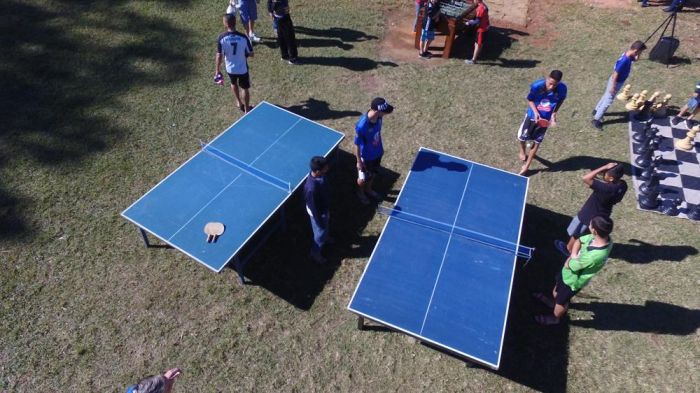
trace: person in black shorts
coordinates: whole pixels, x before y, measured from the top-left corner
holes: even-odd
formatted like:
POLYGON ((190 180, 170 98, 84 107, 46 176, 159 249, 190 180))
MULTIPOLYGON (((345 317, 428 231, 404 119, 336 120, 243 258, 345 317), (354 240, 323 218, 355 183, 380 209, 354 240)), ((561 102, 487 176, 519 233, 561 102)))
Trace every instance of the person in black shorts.
POLYGON ((238 108, 242 111, 247 112, 251 110, 249 90, 250 85, 249 67, 248 69, 247 59, 253 56, 253 48, 248 36, 235 30, 236 20, 235 14, 226 14, 223 18, 223 22, 227 31, 221 34, 217 41, 217 50, 215 68, 215 80, 220 77, 221 61, 225 60, 225 67, 230 79, 231 85, 231 89, 236 99, 238 108))
POLYGON ((587 173, 582 179, 584 183, 590 187, 593 191, 576 216, 574 216, 567 230, 570 237, 568 243, 558 240, 555 241, 555 247, 565 256, 569 255, 577 239, 588 232, 590 221, 594 216, 602 216, 608 218, 611 216, 613 206, 622 200, 628 188, 627 184, 622 178, 624 172, 622 164, 616 163, 609 163, 587 173), (599 174, 603 174, 602 181, 596 178, 599 174))

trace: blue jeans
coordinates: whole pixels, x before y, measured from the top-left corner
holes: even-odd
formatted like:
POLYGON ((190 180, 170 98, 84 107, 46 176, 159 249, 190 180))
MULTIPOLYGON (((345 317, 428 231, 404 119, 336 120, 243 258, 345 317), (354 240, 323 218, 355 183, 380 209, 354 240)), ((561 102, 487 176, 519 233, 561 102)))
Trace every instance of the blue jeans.
POLYGON ((320 218, 324 224, 324 228, 321 228, 316 222, 315 218, 309 215, 310 219, 313 233, 313 241, 311 251, 315 254, 319 254, 327 238, 329 219, 329 214, 327 213, 320 218))
MULTIPOLYGON (((612 75, 609 80, 604 93, 595 108, 596 112, 593 119, 600 121, 603 117, 609 106, 613 103, 614 99, 614 94, 611 94, 610 91, 613 85, 612 75)), ((619 91, 622 86, 624 82, 615 83, 615 92, 619 91)))

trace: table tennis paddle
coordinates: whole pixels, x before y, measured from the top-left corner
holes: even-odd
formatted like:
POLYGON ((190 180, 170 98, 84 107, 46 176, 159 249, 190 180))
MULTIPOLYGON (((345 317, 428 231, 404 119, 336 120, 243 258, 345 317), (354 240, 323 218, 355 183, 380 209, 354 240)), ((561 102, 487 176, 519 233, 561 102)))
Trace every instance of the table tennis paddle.
POLYGON ((542 128, 546 128, 549 127, 550 121, 546 119, 541 118, 537 121, 537 125, 542 128))
POLYGON ((225 227, 223 223, 217 222, 208 222, 204 227, 204 232, 207 236, 207 243, 216 242, 217 238, 224 233, 225 227))

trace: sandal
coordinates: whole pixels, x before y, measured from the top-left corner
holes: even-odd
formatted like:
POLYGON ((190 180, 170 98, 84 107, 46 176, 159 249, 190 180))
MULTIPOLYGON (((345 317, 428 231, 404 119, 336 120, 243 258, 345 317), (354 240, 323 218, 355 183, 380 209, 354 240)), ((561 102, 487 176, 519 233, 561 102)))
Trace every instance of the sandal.
POLYGON ((545 305, 550 308, 554 308, 554 299, 550 298, 541 292, 533 292, 531 295, 533 299, 535 299, 539 301, 545 305))
POLYGON ((539 324, 545 326, 549 326, 556 325, 560 323, 559 319, 558 319, 551 315, 538 315, 536 316, 535 317, 535 321, 539 324))

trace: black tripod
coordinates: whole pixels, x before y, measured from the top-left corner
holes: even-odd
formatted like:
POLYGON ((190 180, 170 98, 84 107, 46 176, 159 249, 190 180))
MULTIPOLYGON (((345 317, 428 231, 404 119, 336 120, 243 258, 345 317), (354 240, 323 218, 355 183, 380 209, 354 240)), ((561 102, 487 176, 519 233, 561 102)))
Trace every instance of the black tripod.
POLYGON ((650 60, 662 62, 668 66, 671 58, 673 54, 679 45, 679 41, 675 37, 675 30, 677 18, 677 12, 673 11, 644 41, 645 45, 663 26, 663 29, 660 34, 659 38, 649 54, 650 60), (671 24, 671 36, 664 36, 669 26, 671 24))

